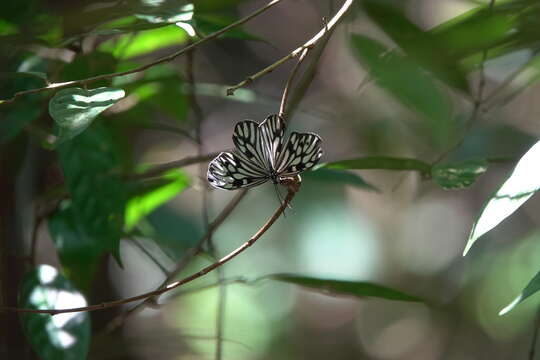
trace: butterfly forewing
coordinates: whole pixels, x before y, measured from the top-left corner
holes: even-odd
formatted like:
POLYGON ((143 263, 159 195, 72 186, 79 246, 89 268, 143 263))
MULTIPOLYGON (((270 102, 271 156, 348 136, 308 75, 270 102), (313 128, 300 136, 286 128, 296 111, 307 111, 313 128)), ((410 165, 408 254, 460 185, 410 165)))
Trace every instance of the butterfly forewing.
POLYGON ((224 189, 230 190, 247 187, 255 186, 263 183, 268 180, 266 173, 256 166, 240 156, 232 152, 224 152, 219 155, 210 163, 207 176, 209 181, 212 186, 224 189))
POLYGON ((318 135, 310 133, 304 133, 292 132, 282 151, 278 156, 277 167, 277 171, 280 176, 289 176, 294 175, 311 168, 318 163, 319 160, 322 155, 322 150, 320 147, 321 139, 318 135))
POLYGON ((259 124, 250 120, 242 121, 236 124, 233 134, 233 142, 238 152, 245 157, 245 159, 264 172, 268 169, 268 165, 263 144, 259 128, 259 124))
POLYGON ((301 133, 293 132, 286 143, 282 142, 285 129, 285 123, 279 115, 269 115, 260 125, 250 120, 243 121, 236 124, 233 135, 233 141, 236 147, 235 152, 223 152, 211 161, 208 171, 208 180, 212 186, 224 189, 231 190, 259 185, 271 179, 276 184, 281 182, 284 178, 292 176, 311 168, 317 163, 322 155, 322 151, 320 147, 321 140, 319 136, 309 133, 301 133))
POLYGON ((285 125, 283 119, 278 115, 270 115, 261 123, 259 127, 262 144, 265 150, 266 161, 269 165, 269 170, 277 170, 276 164, 279 154, 282 150, 283 146, 283 137, 285 129, 285 125))

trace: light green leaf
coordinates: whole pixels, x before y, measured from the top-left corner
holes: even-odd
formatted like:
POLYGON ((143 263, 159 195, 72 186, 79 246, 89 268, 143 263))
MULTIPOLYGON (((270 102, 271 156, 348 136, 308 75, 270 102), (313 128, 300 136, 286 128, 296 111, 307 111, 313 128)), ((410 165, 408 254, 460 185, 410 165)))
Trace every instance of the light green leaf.
POLYGON ((316 278, 291 274, 275 274, 264 277, 275 280, 294 284, 318 290, 331 295, 348 295, 358 297, 372 297, 393 300, 416 302, 422 302, 423 300, 417 297, 383 286, 367 282, 348 281, 316 278))
POLYGON ((453 127, 452 110, 448 99, 425 70, 424 70, 411 58, 389 49, 377 41, 361 35, 351 35, 351 44, 353 53, 360 62, 365 66, 374 82, 393 96, 404 105, 412 110, 416 111, 424 116, 436 142, 442 144, 448 142, 449 136, 453 127))
POLYGON ((59 130, 57 144, 73 138, 85 130, 99 114, 116 103, 117 101, 125 96, 124 90, 120 89, 103 87, 90 90, 78 88, 69 88, 58 91, 49 103, 49 112, 51 116, 55 121, 59 130))
POLYGON ((500 311, 498 315, 504 315, 510 311, 522 302, 540 290, 540 271, 530 281, 524 289, 521 294, 517 296, 514 300, 500 311))
POLYGON ((125 213, 125 230, 129 231, 144 217, 152 212, 157 208, 176 196, 186 188, 190 183, 189 177, 179 170, 173 170, 166 173, 163 177, 166 182, 155 188, 149 190, 142 194, 137 195, 128 200, 125 213))
POLYGON ((354 159, 344 160, 322 164, 318 167, 324 167, 330 169, 375 169, 396 170, 400 171, 405 170, 409 170, 418 171, 424 175, 429 175, 431 170, 431 165, 420 160, 409 158, 383 157, 382 156, 373 156, 369 157, 362 157, 354 159))
POLYGON ((333 184, 347 185, 351 185, 365 190, 379 191, 376 187, 366 182, 363 178, 356 174, 352 172, 345 170, 339 170, 327 169, 318 167, 312 171, 309 171, 302 174, 302 177, 313 180, 325 182, 333 184))
POLYGON ((540 187, 540 173, 537 166, 540 162, 540 142, 535 143, 520 160, 509 177, 487 203, 481 213, 474 225, 468 239, 463 255, 466 255, 476 240, 496 226, 515 211, 535 193, 540 187))
MULTIPOLYGON (((79 360, 86 359, 89 348, 91 334, 90 315, 86 312, 78 312, 54 315, 27 313, 21 314, 23 328, 34 351, 44 360, 79 360)), ((38 309, 61 309, 86 306, 87 302, 83 295, 74 288, 68 280, 58 273, 54 267, 47 265, 40 265, 25 276, 22 283, 18 306, 25 308, 38 309)))
POLYGON ((188 36, 184 30, 176 25, 170 25, 150 30, 142 31, 136 34, 126 34, 107 41, 103 43, 99 46, 99 50, 110 53, 118 59, 124 60, 149 53, 160 49, 184 43, 188 40, 188 36))
POLYGON ((471 186, 476 181, 478 177, 485 173, 488 167, 488 161, 481 159, 483 160, 470 160, 455 164, 444 164, 433 166, 431 173, 433 180, 443 188, 446 189, 462 189, 471 186))

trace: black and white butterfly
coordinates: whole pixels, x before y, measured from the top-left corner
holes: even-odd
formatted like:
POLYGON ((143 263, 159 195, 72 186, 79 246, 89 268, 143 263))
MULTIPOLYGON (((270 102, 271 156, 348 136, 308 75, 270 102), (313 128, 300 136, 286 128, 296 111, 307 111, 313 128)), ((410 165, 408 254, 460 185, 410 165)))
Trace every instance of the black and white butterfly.
POLYGON ((279 115, 270 115, 261 123, 249 120, 238 122, 235 127, 232 138, 236 148, 233 152, 223 152, 210 162, 208 172, 208 180, 211 185, 217 188, 231 190, 259 185, 269 180, 277 184, 300 173, 313 167, 318 162, 322 155, 322 150, 320 146, 321 139, 317 134, 292 132, 288 140, 284 142, 285 123, 279 115))

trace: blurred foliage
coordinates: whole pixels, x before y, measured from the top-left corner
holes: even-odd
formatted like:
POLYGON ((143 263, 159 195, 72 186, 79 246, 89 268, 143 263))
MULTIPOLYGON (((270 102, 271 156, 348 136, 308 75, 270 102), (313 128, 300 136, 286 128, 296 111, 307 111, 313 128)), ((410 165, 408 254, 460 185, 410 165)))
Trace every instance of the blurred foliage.
MULTIPOLYGON (((345 36, 330 39, 331 50, 316 48, 321 59, 318 72, 308 66, 301 69, 298 91, 315 79, 307 98, 317 99, 297 106, 294 121, 314 118, 307 128, 323 133, 326 162, 301 175, 304 181, 293 210, 271 228, 276 240, 244 257, 244 268, 227 267, 226 275, 252 273, 255 279, 273 279, 265 289, 235 287, 226 306, 226 348, 238 348, 228 337, 257 348, 243 358, 322 358, 399 358, 375 353, 353 322, 370 318, 362 297, 427 303, 414 305, 434 314, 428 322, 418 318, 415 326, 433 326, 431 348, 401 358, 420 358, 429 351, 444 353, 442 337, 468 325, 480 340, 490 336, 497 341, 508 325, 506 340, 526 327, 536 301, 514 308, 540 290, 537 249, 519 230, 537 225, 535 204, 527 205, 509 220, 514 226, 498 226, 539 190, 537 109, 525 109, 526 95, 535 99, 540 72, 540 2, 534 0, 460 1, 460 11, 441 10, 437 16, 425 12, 455 1, 362 0, 340 29, 345 36), (485 201, 470 233, 465 252, 482 236, 492 240, 475 244, 465 281, 458 276, 462 265, 458 257, 475 214, 469 209, 485 201), (411 263, 423 261, 403 254, 420 254, 443 262, 437 271, 420 273, 411 263), (336 337, 343 341, 344 357, 325 354, 323 339, 336 337), (347 298, 309 296, 281 282, 347 298), (351 313, 350 297, 360 301, 357 320, 351 313), (446 318, 467 317, 454 331, 446 318), (495 239, 517 239, 504 249, 495 239), (337 303, 342 308, 325 313, 323 306, 337 303), (432 297, 449 306, 433 307, 432 297), (377 283, 393 283, 405 293, 377 283), (411 180, 396 172, 415 172, 411 180)), ((4 1, 0 7, 0 159, 17 163, 17 172, 1 169, 1 176, 16 184, 19 204, 13 213, 22 218, 30 206, 46 219, 54 250, 46 254, 38 245, 43 235, 35 228, 33 249, 62 269, 32 262, 19 290, 19 306, 34 309, 84 306, 88 299, 110 299, 115 296, 98 292, 110 284, 101 274, 134 271, 141 283, 153 276, 141 269, 121 269, 127 239, 141 239, 143 259, 153 264, 163 260, 160 270, 168 274, 198 242, 206 231, 199 217, 199 196, 206 183, 194 169, 173 169, 149 176, 145 169, 160 169, 148 164, 188 157, 196 151, 216 151, 230 147, 231 113, 277 112, 280 96, 267 90, 281 88, 284 74, 264 77, 277 83, 264 88, 238 89, 234 97, 225 96, 229 79, 241 80, 298 46, 298 36, 309 40, 311 10, 319 29, 329 2, 287 5, 230 31, 213 40, 190 64, 185 54, 171 62, 162 58, 233 23, 257 6, 238 0, 150 0, 56 1, 4 1), (306 13, 290 12, 288 6, 306 6, 306 13), (45 91, 15 94, 49 86, 45 91), (200 103, 203 114, 199 114, 193 97, 200 103), (114 72, 133 72, 119 77, 114 72)), ((43 359, 86 359, 93 332, 87 312, 61 315, 22 314, 22 326, 34 351, 43 359)), ((270 209, 278 205, 274 191, 256 190, 248 207, 241 204, 216 232, 220 250, 235 248, 268 219, 270 209)), ((204 292, 180 300, 174 323, 214 324, 218 291, 209 295, 204 292)), ((394 306, 381 301, 384 310, 374 313, 371 335, 386 346, 386 338, 400 344, 417 330, 399 332, 406 320, 387 320, 394 306)), ((205 247, 185 271, 195 272, 219 255, 205 247)), ((216 339, 210 336, 203 345, 190 342, 185 354, 210 351, 216 339)), ((226 198, 221 192, 210 207, 210 222, 226 198)), ((31 224, 34 220, 18 218, 19 224, 31 224)), ((11 233, 31 233, 25 229, 11 233)))

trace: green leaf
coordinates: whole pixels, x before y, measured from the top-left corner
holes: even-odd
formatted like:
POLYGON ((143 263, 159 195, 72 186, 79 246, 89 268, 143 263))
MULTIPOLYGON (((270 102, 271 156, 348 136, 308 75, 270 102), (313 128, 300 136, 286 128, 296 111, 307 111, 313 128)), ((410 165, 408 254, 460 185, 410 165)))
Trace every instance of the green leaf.
POLYGON ((530 148, 521 158, 511 174, 504 183, 491 198, 484 207, 480 215, 476 221, 469 236, 463 255, 466 255, 477 239, 492 229, 518 209, 524 203, 540 188, 540 174, 538 171, 538 165, 540 162, 540 140, 530 148))
POLYGON ((81 289, 89 292, 91 284, 102 250, 98 241, 90 236, 86 233, 84 224, 74 214, 70 202, 65 202, 57 212, 52 215, 48 222, 49 232, 59 256, 65 275, 75 284, 81 289))
POLYGON ((370 157, 362 157, 354 159, 344 160, 322 164, 319 166, 331 169, 374 169, 397 170, 399 171, 406 170, 418 171, 424 175, 429 175, 431 171, 431 165, 420 160, 408 158, 384 157, 380 156, 374 156, 370 157))
MULTIPOLYGON (((446 22, 439 25, 429 32, 433 35, 433 39, 447 50, 443 53, 449 58, 461 61, 467 57, 485 51, 485 50, 511 42, 514 37, 518 23, 518 18, 517 14, 522 10, 506 8, 506 6, 496 6, 491 10, 488 5, 475 8, 446 22)), ((504 53, 497 52, 497 57, 511 50, 509 47, 504 53)))
MULTIPOLYGON (((90 315, 86 312, 77 312, 54 315, 27 313, 20 314, 23 328, 34 351, 44 360, 73 360, 86 359, 90 344, 91 332, 90 315)), ((39 309, 60 309, 86 306, 87 302, 82 294, 76 290, 68 280, 58 273, 54 267, 47 265, 40 265, 26 275, 22 282, 19 300, 19 306, 24 308, 39 309)))
POLYGON ((129 231, 144 217, 152 212, 157 208, 173 198, 190 185, 190 179, 186 174, 178 170, 173 170, 164 174, 163 179, 166 183, 130 198, 126 205, 125 218, 125 230, 129 231))
POLYGON ((186 32, 176 25, 170 25, 150 30, 142 31, 136 34, 126 34, 102 43, 99 47, 100 52, 101 51, 110 53, 118 59, 127 59, 142 55, 161 49, 175 45, 185 43, 188 39, 186 32))
POLYGON ((322 168, 318 167, 312 171, 309 171, 302 174, 304 178, 312 180, 325 182, 333 184, 348 185, 354 186, 359 188, 364 189, 375 191, 379 191, 376 187, 366 182, 363 178, 356 174, 349 171, 343 170, 335 170, 322 168))
MULTIPOLYGON (((221 29, 238 20, 232 17, 226 16, 219 13, 213 13, 211 14, 196 14, 195 18, 193 19, 193 23, 198 32, 204 35, 208 35, 221 29)), ((238 27, 232 29, 228 31, 222 35, 223 37, 234 38, 244 40, 254 40, 261 41, 261 38, 251 34, 242 29, 238 27)))
POLYGON ((434 166, 431 171, 431 175, 435 182, 445 189, 462 189, 471 186, 477 179, 480 176, 487 171, 488 165, 488 161, 481 159, 483 160, 471 160, 465 161, 455 164, 443 164, 434 166))
POLYGON ((188 3, 184 0, 163 0, 159 1, 142 1, 138 7, 137 5, 135 16, 150 23, 168 23, 185 22, 192 19, 194 12, 194 8, 193 4, 188 3))
POLYGON ((517 296, 514 300, 500 311, 498 315, 504 315, 513 309, 519 304, 540 290, 540 271, 530 281, 521 293, 521 294, 517 296))
POLYGON ((127 196, 125 187, 120 176, 122 162, 120 158, 120 152, 117 148, 117 143, 110 132, 100 124, 94 124, 83 133, 74 139, 66 142, 58 147, 59 160, 72 200, 71 208, 75 217, 79 219, 85 233, 90 236, 96 247, 102 252, 111 252, 119 262, 119 243, 123 227, 124 207, 127 196))
POLYGON ((455 60, 446 55, 450 47, 449 45, 445 46, 429 32, 424 31, 406 17, 402 10, 386 1, 376 0, 366 0, 361 3, 369 16, 406 54, 431 73, 450 86, 466 93, 469 93, 469 87, 464 70, 460 64, 455 60))
POLYGON ((390 288, 367 282, 348 281, 328 279, 324 279, 302 276, 291 274, 274 274, 266 277, 275 280, 294 284, 318 290, 328 294, 337 295, 348 295, 358 297, 372 297, 393 300, 416 302, 422 302, 423 300, 419 298, 390 288))
POLYGON ((387 48, 379 42, 361 35, 351 35, 351 42, 353 53, 360 62, 365 65, 375 83, 387 91, 404 105, 421 114, 425 117, 433 134, 435 141, 440 144, 447 143, 453 126, 451 106, 447 98, 435 84, 430 76, 413 60, 387 48))
POLYGON ((95 89, 89 90, 78 88, 69 88, 58 91, 49 103, 49 113, 58 126, 59 132, 57 143, 58 144, 71 139, 78 135, 86 129, 99 114, 116 103, 117 101, 125 96, 124 90, 120 89, 103 87, 95 89))

